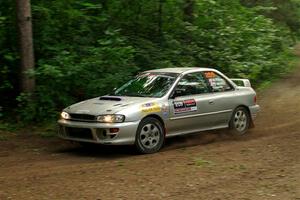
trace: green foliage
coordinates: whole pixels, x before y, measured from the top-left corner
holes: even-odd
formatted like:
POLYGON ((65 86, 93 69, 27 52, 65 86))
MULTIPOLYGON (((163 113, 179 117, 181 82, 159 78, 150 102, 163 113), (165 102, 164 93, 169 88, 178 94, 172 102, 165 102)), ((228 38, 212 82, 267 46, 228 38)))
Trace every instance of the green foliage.
POLYGON ((0 114, 1 115, 9 109, 7 107, 13 106, 15 104, 15 100, 14 100, 16 96, 18 91, 16 91, 18 70, 17 69, 17 58, 18 60, 17 52, 16 31, 15 16, 13 10, 14 3, 13 5, 11 1, 0 1, 0 107, 2 107, 0 114))
POLYGON ((47 8, 44 1, 42 1, 33 6, 33 14, 38 19, 35 31, 35 38, 39 39, 36 43, 36 47, 39 51, 36 71, 32 72, 36 79, 37 83, 36 92, 33 98, 29 98, 27 94, 21 94, 18 98, 20 114, 25 121, 29 121, 53 118, 57 116, 57 111, 68 105, 77 101, 105 94, 128 79, 132 74, 138 70, 134 62, 135 48, 127 42, 127 38, 121 35, 117 29, 103 25, 106 21, 105 14, 102 13, 102 6, 90 3, 83 3, 78 1, 56 2, 47 2, 47 8))
POLYGON ((16 124, 13 124, 5 122, 1 120, 0 123, 0 134, 1 132, 1 131, 6 132, 15 132, 18 128, 16 124))
POLYGON ((196 52, 201 55, 196 55, 200 62, 196 64, 207 63, 208 66, 216 66, 230 76, 244 77, 250 78, 255 84, 259 80, 263 80, 274 75, 282 70, 285 59, 284 58, 285 54, 283 52, 286 48, 285 44, 291 44, 290 38, 283 39, 287 32, 286 30, 280 29, 273 24, 272 21, 262 16, 257 15, 252 11, 244 7, 232 0, 225 3, 214 1, 203 1, 198 2, 199 13, 197 23, 188 29, 190 35, 194 36, 193 40, 198 47, 203 47, 196 52))
POLYGON ((185 12, 187 0, 167 0, 159 1, 137 0, 108 1, 74 0, 48 1, 32 0, 32 6, 34 41, 36 63, 35 70, 27 72, 36 78, 36 91, 33 95, 25 94, 18 94, 18 51, 14 5, 12 1, 0 1, 0 92, 3 97, 0 102, 4 110, 17 110, 19 120, 28 122, 52 120, 56 118, 59 111, 66 106, 81 100, 107 94, 115 87, 119 86, 139 71, 156 68, 173 67, 189 67, 193 66, 218 68, 230 77, 250 78, 256 86, 274 78, 287 70, 286 64, 289 57, 289 46, 293 44, 293 34, 300 30, 294 26, 293 30, 274 22, 260 13, 269 13, 280 7, 276 4, 249 5, 245 7, 236 0, 221 1, 211 0, 195 0, 189 14, 185 12))
POLYGON ((298 0, 241 0, 242 4, 244 5, 252 8, 258 12, 272 19, 277 23, 278 23, 287 27, 291 30, 290 35, 292 38, 296 35, 300 36, 300 1, 298 0))

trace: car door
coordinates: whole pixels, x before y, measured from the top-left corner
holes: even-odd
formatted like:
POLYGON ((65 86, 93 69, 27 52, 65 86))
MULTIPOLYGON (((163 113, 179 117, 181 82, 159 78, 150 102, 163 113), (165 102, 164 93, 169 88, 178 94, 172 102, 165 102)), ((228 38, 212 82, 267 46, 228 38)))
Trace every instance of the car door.
POLYGON ((194 132, 202 130, 207 129, 212 126, 211 117, 210 119, 209 113, 212 112, 211 92, 207 81, 204 76, 201 72, 195 72, 184 75, 177 84, 173 92, 173 96, 169 97, 170 113, 170 117, 169 122, 167 126, 167 130, 168 134, 173 135, 177 135, 187 133, 194 132))
POLYGON ((212 122, 212 126, 218 127, 227 126, 232 114, 236 104, 235 90, 233 86, 227 81, 225 77, 218 73, 213 71, 204 71, 203 74, 204 76, 207 80, 212 93, 211 93, 210 97, 211 105, 211 110, 210 121, 212 122))

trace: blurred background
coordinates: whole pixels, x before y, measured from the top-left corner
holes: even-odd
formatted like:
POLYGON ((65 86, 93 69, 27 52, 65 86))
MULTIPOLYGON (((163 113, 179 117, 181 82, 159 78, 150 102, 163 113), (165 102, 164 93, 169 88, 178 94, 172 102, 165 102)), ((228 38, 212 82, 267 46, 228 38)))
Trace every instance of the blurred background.
POLYGON ((300 0, 160 0, 46 0, 8 0, 0 2, 0 122, 14 121, 25 124, 40 122, 54 122, 57 117, 57 113, 64 107, 81 100, 106 94, 115 87, 119 86, 138 72, 154 68, 177 67, 211 67, 220 70, 229 77, 250 79, 256 88, 262 88, 278 77, 289 72, 293 65, 293 57, 291 50, 296 43, 300 33, 300 0))

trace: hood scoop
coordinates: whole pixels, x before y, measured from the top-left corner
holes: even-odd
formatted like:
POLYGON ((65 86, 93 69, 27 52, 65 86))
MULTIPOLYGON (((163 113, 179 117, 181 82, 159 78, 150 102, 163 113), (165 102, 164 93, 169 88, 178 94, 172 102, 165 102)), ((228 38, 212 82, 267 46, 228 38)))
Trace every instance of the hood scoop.
POLYGON ((114 97, 106 96, 102 96, 104 97, 100 97, 99 100, 103 100, 114 101, 119 101, 123 100, 119 97, 114 97))

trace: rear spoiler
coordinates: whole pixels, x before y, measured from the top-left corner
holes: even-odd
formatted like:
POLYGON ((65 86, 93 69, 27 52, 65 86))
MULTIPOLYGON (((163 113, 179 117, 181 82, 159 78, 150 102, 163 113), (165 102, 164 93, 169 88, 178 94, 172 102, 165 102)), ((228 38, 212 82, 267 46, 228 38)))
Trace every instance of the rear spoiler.
POLYGON ((250 80, 246 79, 229 79, 232 81, 238 86, 247 87, 251 87, 251 85, 250 80))

